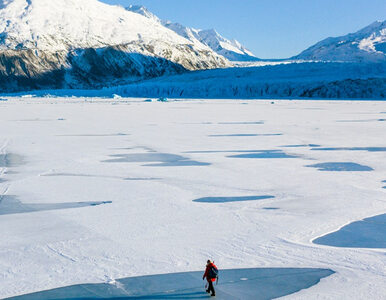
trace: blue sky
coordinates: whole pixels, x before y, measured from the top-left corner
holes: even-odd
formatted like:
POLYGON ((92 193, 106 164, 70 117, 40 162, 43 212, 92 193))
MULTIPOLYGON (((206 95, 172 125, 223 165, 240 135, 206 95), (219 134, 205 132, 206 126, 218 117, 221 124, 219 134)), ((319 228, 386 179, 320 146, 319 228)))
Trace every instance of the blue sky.
POLYGON ((386 0, 101 0, 107 3, 127 6, 131 4, 141 4, 161 18, 181 23, 188 26, 204 29, 215 28, 219 33, 228 38, 235 38, 261 58, 285 58, 295 55, 315 43, 327 37, 343 35, 360 29, 377 20, 385 20, 386 12, 386 0))

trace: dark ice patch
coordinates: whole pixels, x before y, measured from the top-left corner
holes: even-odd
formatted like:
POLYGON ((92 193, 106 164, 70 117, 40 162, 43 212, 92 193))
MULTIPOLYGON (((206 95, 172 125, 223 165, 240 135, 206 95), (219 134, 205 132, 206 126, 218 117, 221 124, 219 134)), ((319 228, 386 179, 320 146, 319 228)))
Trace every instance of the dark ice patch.
POLYGON ((273 207, 265 207, 262 209, 267 210, 278 210, 281 208, 273 207))
POLYGON ((80 202, 58 203, 23 203, 17 199, 17 197, 10 195, 0 195, 0 215, 18 214, 36 212, 43 211, 58 210, 76 208, 86 207, 112 203, 111 201, 95 202, 80 202))
POLYGON ((200 162, 192 160, 188 158, 178 155, 166 153, 134 153, 130 154, 122 154, 110 155, 115 158, 103 161, 104 162, 114 163, 131 162, 152 162, 155 164, 145 164, 144 166, 158 167, 177 166, 204 166, 211 165, 208 163, 200 162))
POLYGON ((15 167, 25 164, 22 156, 15 154, 11 153, 7 153, 5 154, 0 154, 0 167, 6 168, 15 167))
POLYGON ((206 197, 193 200, 193 202, 208 203, 220 203, 235 202, 252 201, 270 199, 275 198, 275 196, 267 195, 262 195, 258 196, 251 196, 231 197, 206 197))
POLYGON ((330 162, 326 163, 321 163, 312 165, 308 165, 305 167, 309 167, 316 168, 320 171, 373 171, 373 168, 355 163, 349 162, 330 162))
POLYGON ((386 147, 330 147, 328 148, 313 148, 310 150, 319 151, 359 151, 378 152, 384 152, 386 151, 386 147))
MULTIPOLYGON (((208 295, 204 290, 202 283, 202 271, 194 272, 176 273, 125 278, 117 280, 111 284, 107 283, 74 285, 15 297, 9 299, 47 300, 70 299, 172 299, 207 299, 208 295)), ((256 268, 252 269, 241 269, 221 270, 221 279, 216 287, 216 299, 231 300, 237 299, 254 300, 264 300, 277 298, 292 294, 311 287, 319 283, 321 279, 334 274, 331 269, 311 268, 256 268)))
POLYGON ((312 242, 316 244, 338 247, 368 248, 386 248, 386 214, 382 214, 380 215, 353 222, 343 227, 339 230, 318 238, 312 242))
POLYGON ((240 158, 259 159, 270 159, 289 158, 296 158, 300 157, 296 155, 291 155, 284 152, 280 150, 266 150, 257 152, 241 154, 226 156, 229 158, 240 158))

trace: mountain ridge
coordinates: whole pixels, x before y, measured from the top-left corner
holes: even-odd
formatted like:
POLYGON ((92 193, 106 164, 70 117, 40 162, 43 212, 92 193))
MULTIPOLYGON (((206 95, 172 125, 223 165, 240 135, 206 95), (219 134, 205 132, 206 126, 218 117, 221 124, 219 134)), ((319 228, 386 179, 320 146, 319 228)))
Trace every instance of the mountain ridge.
POLYGON ((299 55, 292 57, 292 59, 317 60, 322 61, 336 61, 359 62, 386 62, 386 21, 377 21, 353 33, 337 37, 329 37, 317 43, 300 53, 299 55))
POLYGON ((0 8, 0 76, 2 80, 0 87, 16 89, 25 87, 32 88, 40 88, 47 74, 55 74, 56 80, 54 86, 73 87, 94 87, 105 83, 110 74, 113 79, 123 80, 125 78, 130 81, 193 70, 216 68, 231 66, 228 61, 210 49, 196 45, 154 21, 120 7, 106 4, 96 0, 2 0, 0 8))
POLYGON ((207 29, 203 30, 185 26, 179 23, 162 20, 155 15, 142 5, 132 5, 126 8, 128 10, 136 13, 158 22, 167 28, 173 31, 197 45, 205 45, 220 55, 231 61, 254 61, 259 60, 253 53, 236 40, 230 40, 223 37, 214 29, 207 29))

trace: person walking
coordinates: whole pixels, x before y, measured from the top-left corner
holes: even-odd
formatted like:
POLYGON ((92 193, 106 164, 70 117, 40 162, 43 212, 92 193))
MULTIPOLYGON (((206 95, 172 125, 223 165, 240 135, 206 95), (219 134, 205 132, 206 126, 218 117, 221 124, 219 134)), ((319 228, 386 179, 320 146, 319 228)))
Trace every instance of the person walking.
POLYGON ((215 290, 213 284, 216 280, 218 276, 218 269, 214 263, 210 260, 208 260, 207 263, 204 275, 203 276, 203 281, 206 277, 208 284, 208 288, 206 291, 207 293, 211 293, 211 296, 215 296, 215 290))

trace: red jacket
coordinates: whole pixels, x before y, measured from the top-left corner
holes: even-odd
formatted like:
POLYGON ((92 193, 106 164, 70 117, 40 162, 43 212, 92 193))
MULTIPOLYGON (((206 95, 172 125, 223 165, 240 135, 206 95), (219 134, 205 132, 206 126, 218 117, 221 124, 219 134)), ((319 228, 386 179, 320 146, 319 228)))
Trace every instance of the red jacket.
POLYGON ((212 263, 208 264, 207 264, 205 272, 203 276, 203 279, 207 278, 208 283, 210 281, 215 282, 216 280, 216 278, 210 278, 208 277, 210 268, 213 266, 214 267, 217 269, 216 265, 215 265, 212 263))

